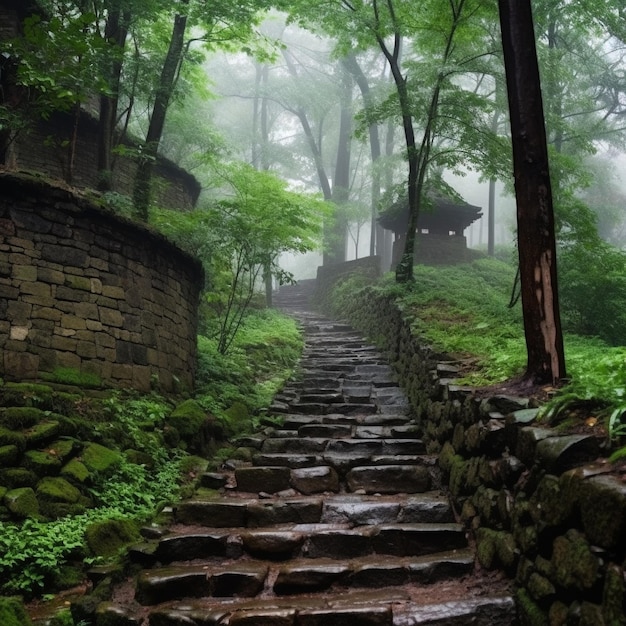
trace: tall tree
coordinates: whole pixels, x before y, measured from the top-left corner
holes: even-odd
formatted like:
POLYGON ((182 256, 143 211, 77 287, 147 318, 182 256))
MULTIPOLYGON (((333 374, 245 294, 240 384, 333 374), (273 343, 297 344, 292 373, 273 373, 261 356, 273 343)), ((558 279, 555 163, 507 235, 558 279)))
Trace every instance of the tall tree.
POLYGON ((558 299, 555 228, 545 127, 532 12, 529 0, 499 0, 499 7, 511 126, 517 213, 518 246, 523 316, 528 359, 525 377, 534 383, 556 384, 566 376, 565 360, 558 299))

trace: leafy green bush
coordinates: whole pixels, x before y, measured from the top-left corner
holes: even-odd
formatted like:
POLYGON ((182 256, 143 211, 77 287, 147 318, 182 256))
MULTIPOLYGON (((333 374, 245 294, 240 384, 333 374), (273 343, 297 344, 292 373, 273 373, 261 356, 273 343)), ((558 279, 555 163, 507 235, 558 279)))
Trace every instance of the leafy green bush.
POLYGON ((626 343, 626 254, 620 250, 599 241, 592 246, 579 244, 566 247, 559 252, 559 294, 564 328, 571 332, 599 337, 613 345, 622 345, 626 343))

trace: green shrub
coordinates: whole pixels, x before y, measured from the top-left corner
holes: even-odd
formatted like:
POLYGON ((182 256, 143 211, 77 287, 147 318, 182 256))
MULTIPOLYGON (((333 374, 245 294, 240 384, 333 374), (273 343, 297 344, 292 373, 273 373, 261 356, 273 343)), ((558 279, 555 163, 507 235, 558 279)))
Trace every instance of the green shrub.
POLYGON ((561 250, 559 256, 559 295, 564 328, 571 332, 599 337, 612 345, 624 345, 626 341, 626 253, 602 242, 598 242, 592 246, 586 246, 582 244, 572 245, 561 250))

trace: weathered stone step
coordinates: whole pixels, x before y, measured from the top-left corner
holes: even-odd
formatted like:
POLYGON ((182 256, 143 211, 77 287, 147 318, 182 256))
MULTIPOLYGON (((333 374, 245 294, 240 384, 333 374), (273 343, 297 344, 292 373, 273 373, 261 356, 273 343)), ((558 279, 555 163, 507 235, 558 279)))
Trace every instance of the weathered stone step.
POLYGON ((346 475, 346 484, 350 491, 354 492, 361 491, 367 494, 384 493, 388 494, 395 493, 421 493, 431 490, 433 479, 430 469, 422 465, 380 465, 378 466, 359 466, 351 468, 346 475))
POLYGON ((248 559, 227 563, 214 563, 209 561, 196 565, 179 565, 156 568, 142 571, 137 578, 135 597, 141 605, 152 605, 173 600, 208 597, 255 597, 265 588, 278 596, 326 591, 332 587, 373 588, 431 583, 440 579, 466 575, 473 568, 473 555, 468 551, 422 556, 387 556, 371 555, 346 559, 316 558, 296 558, 284 563, 277 563, 248 559))
POLYGON ((316 558, 348 559, 370 555, 419 556, 437 553, 440 560, 450 550, 461 550, 453 555, 473 562, 473 556, 468 552, 462 552, 466 547, 465 535, 459 526, 453 523, 407 524, 387 524, 352 527, 347 523, 285 525, 257 529, 235 528, 173 535, 161 538, 152 554, 151 564, 167 565, 171 563, 216 557, 228 559, 238 559, 245 555, 255 558, 276 561, 299 557, 316 558))
POLYGON ((321 497, 317 496, 261 500, 256 498, 237 499, 231 498, 194 499, 181 502, 175 510, 174 516, 176 523, 218 528, 241 527, 257 527, 285 524, 347 523, 353 525, 400 523, 444 523, 453 521, 452 511, 447 498, 437 491, 419 494, 396 496, 372 496, 348 494, 321 497))
POLYGON ((263 493, 272 494, 287 490, 292 488, 304 494, 309 494, 339 491, 339 477, 335 469, 326 465, 321 465, 294 469, 284 466, 259 466, 243 467, 235 469, 235 478, 238 490, 242 492, 263 493))
POLYGON ((149 614, 149 626, 215 626, 227 624, 231 626, 468 626, 512 626, 517 624, 515 604, 510 595, 486 595, 453 602, 429 603, 412 601, 409 589, 397 587, 386 591, 379 590, 353 591, 327 597, 312 597, 289 596, 266 599, 239 599, 222 602, 211 599, 177 603, 152 609, 149 614))

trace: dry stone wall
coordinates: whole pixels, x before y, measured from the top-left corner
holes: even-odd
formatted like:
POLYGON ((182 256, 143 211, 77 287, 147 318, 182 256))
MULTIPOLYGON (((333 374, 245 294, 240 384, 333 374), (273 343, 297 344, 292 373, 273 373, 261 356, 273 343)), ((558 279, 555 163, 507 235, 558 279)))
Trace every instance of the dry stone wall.
POLYGON ((517 602, 521 626, 624 626, 626 622, 626 486, 621 473, 601 459, 603 441, 587 434, 562 434, 537 422, 538 411, 528 399, 503 395, 480 398, 473 389, 456 384, 457 365, 444 354, 439 354, 411 332, 410 324, 391 299, 365 287, 357 297, 352 297, 344 316, 386 351, 408 396, 429 451, 437 454, 459 515, 475 536, 481 566, 505 570, 517 583, 517 602))
POLYGON ((204 280, 201 265, 155 232, 110 214, 90 200, 36 178, 0 173, 0 347, 2 351, 0 375, 8 380, 36 379, 64 368, 98 376, 104 385, 145 390, 155 387, 165 391, 192 387, 195 369, 198 298, 204 280))

